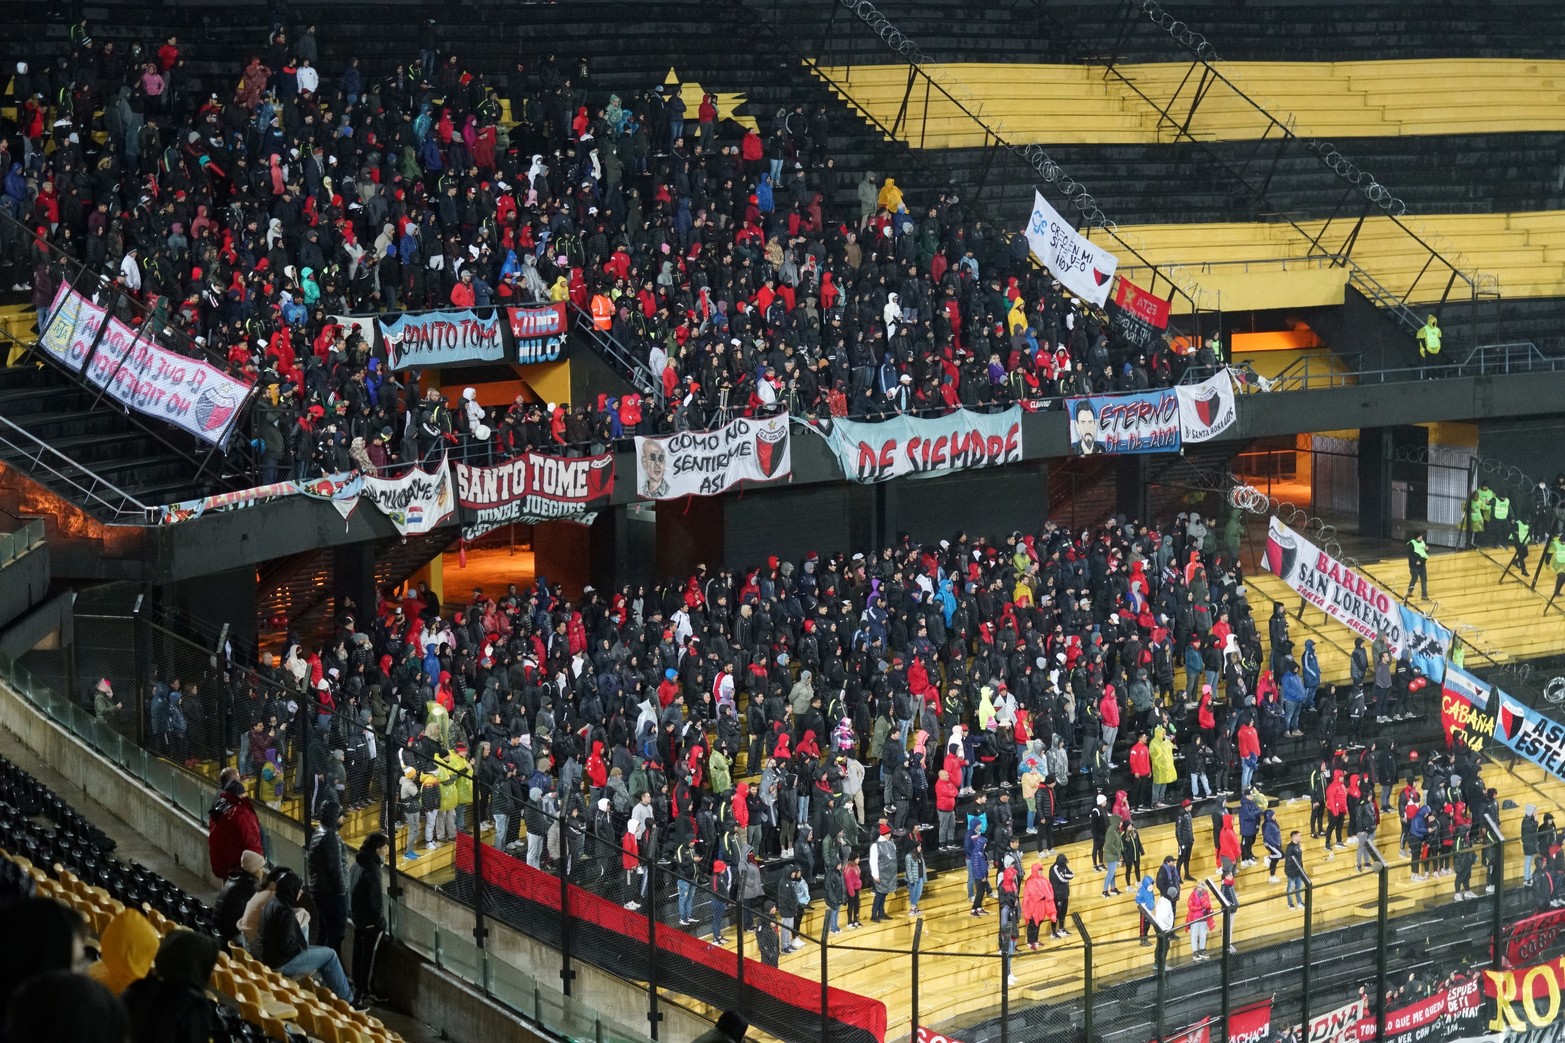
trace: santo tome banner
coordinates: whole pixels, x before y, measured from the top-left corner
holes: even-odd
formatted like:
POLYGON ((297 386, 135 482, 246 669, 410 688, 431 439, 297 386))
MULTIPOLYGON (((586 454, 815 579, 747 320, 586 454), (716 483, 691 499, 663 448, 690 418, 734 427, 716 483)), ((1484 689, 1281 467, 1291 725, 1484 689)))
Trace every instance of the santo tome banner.
POLYGON ((504 358, 503 321, 498 308, 487 308, 485 317, 472 310, 451 310, 417 314, 403 314, 391 322, 381 317, 379 324, 386 347, 388 364, 391 369, 419 368, 474 361, 494 362, 504 358))
POLYGON ((862 483, 878 482, 905 475, 922 478, 1019 462, 1023 459, 1022 409, 1015 406, 998 414, 984 414, 961 410, 936 418, 897 417, 877 423, 825 418, 810 427, 825 438, 848 479, 862 483))
POLYGON ((454 463, 458 500, 463 510, 462 536, 469 541, 510 522, 533 524, 557 519, 591 525, 598 511, 607 506, 614 487, 614 453, 578 457, 527 453, 496 466, 472 466, 454 463))
POLYGON ((1100 307, 1104 306, 1117 269, 1118 259, 1098 245, 1078 234, 1045 200, 1041 193, 1035 192, 1035 203, 1025 233, 1031 251, 1059 282, 1068 290, 1100 307))
POLYGON ((1076 456, 1164 452, 1176 452, 1181 448, 1180 401, 1173 388, 1139 393, 1066 399, 1072 453, 1076 456))
POLYGON ((639 436, 635 439, 637 464, 636 487, 639 497, 662 501, 691 495, 716 496, 743 481, 764 482, 792 475, 789 416, 785 413, 763 418, 740 417, 715 430, 700 432, 690 431, 662 437, 639 436))

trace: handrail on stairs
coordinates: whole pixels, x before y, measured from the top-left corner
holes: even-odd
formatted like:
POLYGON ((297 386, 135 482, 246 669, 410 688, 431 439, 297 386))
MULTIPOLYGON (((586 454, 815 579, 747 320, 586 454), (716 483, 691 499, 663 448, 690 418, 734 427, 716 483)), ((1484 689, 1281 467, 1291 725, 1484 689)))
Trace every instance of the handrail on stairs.
POLYGON ((87 501, 100 507, 111 516, 111 520, 132 524, 154 524, 160 515, 158 509, 147 505, 82 464, 67 456, 4 417, 0 417, 0 445, 21 455, 26 464, 12 463, 30 475, 43 470, 78 493, 87 501), (72 469, 83 477, 78 479, 67 472, 72 469))
POLYGON ((608 361, 644 395, 660 409, 664 404, 663 386, 658 376, 653 374, 649 366, 640 360, 623 344, 609 332, 597 328, 590 313, 571 300, 569 307, 576 320, 575 328, 584 334, 597 348, 600 354, 608 361))

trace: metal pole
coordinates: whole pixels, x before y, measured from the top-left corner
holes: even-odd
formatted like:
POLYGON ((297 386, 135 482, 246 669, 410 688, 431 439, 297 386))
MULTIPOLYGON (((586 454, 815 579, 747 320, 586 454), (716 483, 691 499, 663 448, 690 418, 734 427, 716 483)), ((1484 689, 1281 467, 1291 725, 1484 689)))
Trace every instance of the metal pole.
POLYGON ((911 1023, 909 1037, 916 1040, 919 1026, 919 999, 920 953, 923 919, 921 915, 916 921, 911 950, 910 987, 910 1019, 911 1023))
POLYGON ((829 936, 825 919, 823 918, 820 935, 820 1043, 828 1043, 830 1034, 828 1017, 829 1003, 829 981, 828 966, 829 936))
POLYGON ((133 692, 137 716, 135 735, 137 747, 144 750, 147 746, 148 710, 146 696, 148 666, 144 652, 142 611, 145 595, 138 595, 132 609, 131 627, 134 679, 133 692))
POLYGON ((569 849, 564 808, 562 803, 560 814, 559 830, 561 857, 558 861, 559 901, 561 920, 561 970, 562 992, 567 997, 572 996, 572 982, 575 976, 572 966, 572 919, 570 911, 569 876, 566 865, 569 854, 569 849))
POLYGON ((656 935, 658 887, 658 865, 657 860, 640 855, 647 867, 648 889, 644 911, 647 919, 647 938, 649 950, 648 975, 648 1017, 650 1038, 656 1042, 659 1038, 659 1027, 662 1016, 659 1010, 657 974, 657 952, 656 935))
POLYGON ((1379 860, 1378 867, 1376 982, 1375 1004, 1376 1008, 1376 1043, 1385 1039, 1386 1017, 1385 1000, 1387 988, 1388 922, 1387 911, 1389 891, 1389 869, 1383 860, 1379 860))
POLYGON ((1230 1032, 1232 965, 1233 946, 1232 941, 1232 926, 1233 909, 1225 902, 1223 906, 1223 950, 1221 966, 1222 992, 1221 997, 1222 1039, 1227 1040, 1230 1032))
POLYGON ((1009 986, 1011 971, 1012 954, 1008 951, 1002 951, 1001 960, 1001 998, 1000 1035, 1001 1043, 1009 1043, 1009 986))
POLYGON ((1093 1026, 1094 1017, 1093 958, 1091 940, 1079 913, 1073 913, 1072 917, 1083 943, 1083 1039, 1090 1041, 1094 1039, 1093 1026))
MULTIPOLYGON (((388 860, 388 898, 395 900, 400 896, 402 889, 400 884, 398 867, 401 856, 396 840, 396 820, 399 802, 397 795, 400 784, 394 752, 395 745, 393 739, 396 721, 400 711, 399 703, 391 703, 389 711, 383 753, 385 761, 384 782, 384 820, 387 834, 391 837, 393 850, 388 860)), ((410 826, 409 850, 416 839, 416 827, 410 826)))
POLYGON ((1493 817, 1486 816, 1487 827, 1493 838, 1492 856, 1494 868, 1491 881, 1493 889, 1492 928, 1492 964, 1497 969, 1501 967, 1504 926, 1503 912, 1505 839, 1493 817))
POLYGON ((474 897, 474 921, 473 936, 478 950, 484 950, 487 931, 485 920, 485 887, 483 871, 484 856, 481 829, 483 804, 482 787, 473 773, 469 762, 469 777, 473 785, 471 838, 473 851, 474 897))
POLYGON ((1167 959, 1167 949, 1161 928, 1154 923, 1152 929, 1156 936, 1155 964, 1156 974, 1155 1009, 1154 1015, 1155 1037, 1157 1043, 1162 1043, 1165 1035, 1165 1009, 1167 997, 1166 963, 1167 959))
POLYGON ((1302 959, 1301 1004, 1301 1025, 1307 1028, 1310 1023, 1310 993, 1312 974, 1311 954, 1313 926, 1313 881, 1307 874, 1304 878, 1304 925, 1302 959))

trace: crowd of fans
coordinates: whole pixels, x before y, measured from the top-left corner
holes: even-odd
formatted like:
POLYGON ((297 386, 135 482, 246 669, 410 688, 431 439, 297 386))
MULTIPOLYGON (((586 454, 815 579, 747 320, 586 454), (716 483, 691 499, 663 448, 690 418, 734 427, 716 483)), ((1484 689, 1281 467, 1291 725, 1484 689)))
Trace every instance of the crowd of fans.
POLYGON ((0 143, 6 235, 25 237, 41 324, 62 278, 91 291, 100 277, 116 284, 101 296, 128 320, 172 328, 173 338, 262 386, 253 433, 268 474, 314 474, 370 459, 410 462, 477 433, 503 454, 712 425, 736 413, 785 405, 797 413, 855 416, 1040 402, 1066 392, 1133 390, 1172 383, 1188 361, 1162 340, 1145 351, 1111 340, 1106 320, 1027 262, 1024 241, 975 217, 954 191, 906 197, 894 177, 837 170, 828 111, 796 104, 748 129, 720 115, 710 94, 690 113, 678 87, 658 85, 626 97, 595 88, 588 64, 547 60, 494 77, 441 50, 437 25, 423 27, 417 59, 390 71, 364 69, 356 58, 322 73, 313 25, 288 25, 275 15, 266 46, 235 69, 238 87, 211 94, 193 89, 179 37, 117 45, 84 21, 72 27, 70 54, 16 66, 19 136, 0 143), (390 373, 379 349, 336 315, 568 299, 648 365, 660 385, 652 393, 571 403, 526 403, 488 415, 419 385, 419 372, 390 373))
MULTIPOLYGON (((963 533, 931 545, 904 540, 868 553, 769 561, 741 572, 700 567, 681 583, 567 595, 546 581, 444 602, 420 587, 339 613, 336 636, 317 651, 290 636, 286 654, 237 682, 230 710, 244 772, 263 799, 276 800, 291 777, 313 802, 352 807, 391 797, 400 858, 412 862, 480 821, 493 822, 493 843, 538 867, 559 864, 637 909, 645 902, 647 864, 664 863, 680 886, 679 922, 725 937, 731 901, 776 916, 783 951, 801 907, 823 896, 835 930, 859 924, 859 889, 874 893, 873 921, 886 917, 885 900, 905 885, 916 910, 927 854, 960 850, 972 876, 973 915, 982 915, 990 874, 1000 899, 1021 898, 1023 852, 1053 853, 1057 830, 1089 831, 1105 894, 1141 878, 1138 817, 1161 807, 1176 816, 1176 879, 1190 876, 1192 805, 1210 800, 1219 851, 1235 875, 1261 858, 1302 878, 1296 840, 1286 850, 1259 787, 1282 780, 1283 752, 1319 767, 1311 774, 1312 834, 1331 850, 1375 823, 1405 768, 1393 743, 1362 734, 1368 649, 1358 650, 1349 684, 1323 684, 1312 648, 1295 649, 1281 605, 1265 621, 1254 618, 1237 561, 1238 527, 1189 513, 1163 525, 1117 522, 1075 533, 1053 524, 993 541, 963 533), (1239 813, 1216 829, 1234 797, 1239 813)), ((1405 832, 1439 858, 1441 837, 1468 839, 1485 798, 1471 757, 1423 759, 1429 815, 1407 815, 1405 832)), ((1064 931, 1073 872, 1061 854, 1049 876, 1051 932, 1064 931)), ((1407 661, 1387 667, 1407 712, 1427 712, 1407 661)))

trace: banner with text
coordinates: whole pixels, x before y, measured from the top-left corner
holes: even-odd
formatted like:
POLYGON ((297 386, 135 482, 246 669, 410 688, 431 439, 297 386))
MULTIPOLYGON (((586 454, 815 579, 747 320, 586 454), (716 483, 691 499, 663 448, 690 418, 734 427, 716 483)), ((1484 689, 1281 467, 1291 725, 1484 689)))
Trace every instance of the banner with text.
POLYGON ((1067 399, 1066 404, 1070 429, 1070 439, 1073 455, 1081 455, 1176 452, 1182 447, 1178 397, 1171 388, 1149 392, 1067 399))
MULTIPOLYGON (((1271 1036, 1272 1000, 1270 998, 1231 1010, 1228 1022, 1227 1043, 1269 1043, 1271 1036)), ((1211 1043, 1214 1028, 1221 1029, 1221 1018, 1209 1017, 1178 1033, 1165 1037, 1166 1043, 1211 1043)))
MULTIPOLYGON (((1461 973, 1449 976, 1442 985, 1428 996, 1386 1012, 1383 1043, 1443 1043, 1472 1033, 1483 1026, 1485 1005, 1480 979, 1461 973)), ((1377 1038, 1377 1017, 1368 1013, 1356 1025, 1356 1043, 1369 1043, 1377 1038)))
POLYGON ((1157 297, 1138 287, 1123 276, 1119 276, 1116 282, 1112 305, 1108 310, 1113 332, 1132 345, 1142 348, 1149 347, 1160 332, 1167 328, 1170 314, 1170 302, 1157 297))
POLYGON ((1095 243, 1078 234, 1048 203, 1040 193, 1035 192, 1035 204, 1025 233, 1030 249, 1057 280, 1068 290, 1100 307, 1105 304, 1118 264, 1117 258, 1095 243))
POLYGON ((1383 632, 1391 648, 1399 652, 1405 639, 1400 603, 1391 595, 1327 554, 1274 516, 1270 520, 1265 553, 1265 564, 1268 571, 1279 577, 1306 600, 1369 641, 1383 632))
POLYGON ((644 499, 663 500, 692 495, 717 495, 743 481, 766 482, 792 475, 789 416, 785 413, 765 418, 739 418, 714 431, 685 432, 663 437, 636 437, 637 494, 644 499))
POLYGON ((506 307, 506 311, 512 337, 516 346, 516 362, 523 365, 554 362, 564 357, 568 329, 566 303, 560 302, 546 305, 506 307))
POLYGON ((1001 466, 1023 460, 1022 409, 1014 406, 999 414, 984 414, 960 410, 939 418, 897 417, 877 424, 839 419, 822 420, 810 427, 825 438, 848 479, 869 484, 901 476, 930 477, 966 470, 1001 466))
POLYGON ((1367 999, 1361 995, 1358 999, 1329 1012, 1311 1018, 1307 1033, 1300 1034, 1304 1043, 1357 1043, 1357 1025, 1370 1011, 1367 999))
POLYGON ((496 362, 506 357, 499 309, 486 308, 484 317, 472 310, 455 310, 416 314, 403 314, 393 321, 380 318, 379 324, 386 347, 388 363, 391 369, 420 368, 464 362, 496 362))
POLYGON ((1227 430, 1236 420, 1236 406, 1232 382, 1225 368, 1213 376, 1196 384, 1176 386, 1175 390, 1178 400, 1182 441, 1195 443, 1207 441, 1227 430))
POLYGON ((508 523, 535 524, 556 519, 591 525, 598 511, 607 506, 614 486, 614 453, 578 457, 525 453, 511 461, 493 466, 472 466, 454 463, 458 501, 462 509, 462 537, 470 541, 508 523))
POLYGON ((1449 740, 1459 735, 1474 750, 1482 750, 1490 741, 1497 742, 1556 776, 1565 777, 1565 726, 1545 716, 1498 688, 1451 664, 1447 664, 1442 691, 1442 726, 1449 740), (1498 701, 1491 706, 1491 696, 1498 701))
POLYGON ((365 475, 363 495, 388 517, 401 536, 425 534, 448 519, 456 508, 449 470, 442 461, 434 473, 415 469, 397 479, 365 475))
POLYGON ((253 386, 205 362, 181 355, 145 338, 145 331, 129 326, 63 283, 54 299, 48 326, 39 344, 52 357, 127 408, 171 424, 210 444, 224 445, 253 386))
POLYGON ((1488 1002, 1480 1030, 1493 1034, 1481 1038, 1516 1043, 1555 1043, 1565 1037, 1565 957, 1533 965, 1504 970, 1483 970, 1483 994, 1488 1002))

